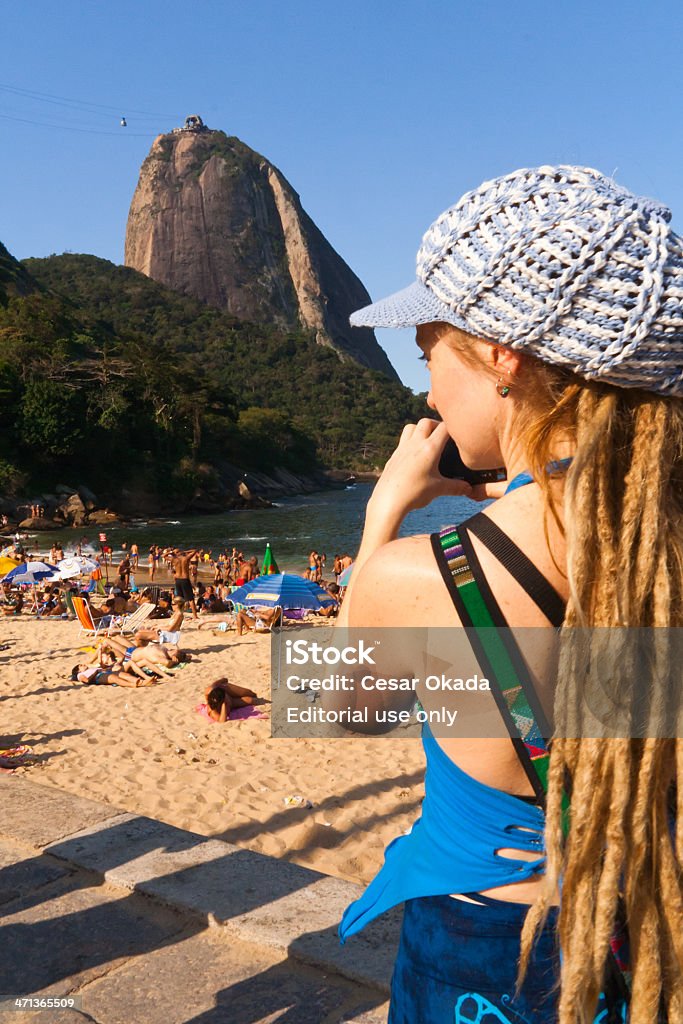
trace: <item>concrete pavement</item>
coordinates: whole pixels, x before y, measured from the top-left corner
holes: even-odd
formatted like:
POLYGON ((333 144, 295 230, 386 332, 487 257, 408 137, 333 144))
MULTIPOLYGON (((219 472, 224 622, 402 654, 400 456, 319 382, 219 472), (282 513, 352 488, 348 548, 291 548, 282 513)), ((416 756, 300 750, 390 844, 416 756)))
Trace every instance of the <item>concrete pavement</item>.
POLYGON ((359 887, 310 870, 31 782, 25 775, 0 776, 0 912, 1 918, 0 999, 70 997, 80 1001, 78 1009, 24 1009, 0 1003, 0 1021, 18 1024, 70 1024, 85 1021, 114 1024, 385 1024, 389 976, 398 936, 398 914, 388 915, 340 948, 335 929, 344 907, 361 892, 359 887))

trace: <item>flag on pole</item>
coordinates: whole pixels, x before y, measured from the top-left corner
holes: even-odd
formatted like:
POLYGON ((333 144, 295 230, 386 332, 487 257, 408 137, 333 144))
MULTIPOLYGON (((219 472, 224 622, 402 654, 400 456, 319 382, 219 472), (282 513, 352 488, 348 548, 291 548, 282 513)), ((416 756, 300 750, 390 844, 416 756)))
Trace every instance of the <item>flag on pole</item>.
POLYGON ((278 567, 275 559, 272 553, 271 547, 268 541, 262 563, 261 575, 279 574, 280 571, 278 567))

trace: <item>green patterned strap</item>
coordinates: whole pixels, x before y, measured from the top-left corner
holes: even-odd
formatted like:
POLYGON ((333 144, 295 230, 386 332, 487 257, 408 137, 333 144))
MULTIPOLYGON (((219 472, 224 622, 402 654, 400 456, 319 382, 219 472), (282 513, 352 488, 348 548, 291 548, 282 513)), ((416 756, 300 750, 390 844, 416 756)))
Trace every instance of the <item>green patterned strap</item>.
MULTIPOLYGON (((541 713, 537 713, 538 702, 524 669, 521 655, 483 574, 466 532, 452 527, 432 536, 432 545, 442 574, 478 660, 486 672, 492 687, 492 691, 520 760, 540 802, 544 806, 547 792, 550 756, 549 747, 549 729, 541 713), (476 578, 471 565, 477 568, 476 578)), ((619 1000, 628 1004, 630 985, 628 941, 625 929, 618 928, 611 941, 611 949, 607 961, 607 976, 618 1006, 619 1000)), ((570 808, 569 797, 565 791, 562 798, 563 832, 568 833, 570 808)))
POLYGON ((470 637, 484 661, 497 702, 523 765, 538 796, 544 796, 547 788, 548 761, 549 757, 547 737, 549 730, 524 670, 523 662, 492 594, 484 593, 472 570, 472 548, 456 528, 449 528, 434 536, 433 543, 443 557, 438 561, 464 626, 471 628, 470 637), (443 573, 444 561, 447 575, 443 573))

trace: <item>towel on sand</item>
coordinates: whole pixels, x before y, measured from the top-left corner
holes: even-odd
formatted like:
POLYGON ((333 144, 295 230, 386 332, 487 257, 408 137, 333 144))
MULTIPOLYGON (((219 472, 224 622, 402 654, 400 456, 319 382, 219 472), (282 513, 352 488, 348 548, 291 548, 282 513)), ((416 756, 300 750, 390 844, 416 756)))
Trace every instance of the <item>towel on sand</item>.
MULTIPOLYGON (((267 719, 269 716, 263 713, 253 706, 248 706, 231 710, 227 720, 229 721, 253 718, 262 719, 267 719)), ((213 724, 218 724, 210 716, 207 703, 201 703, 194 708, 195 712, 201 715, 213 724)))

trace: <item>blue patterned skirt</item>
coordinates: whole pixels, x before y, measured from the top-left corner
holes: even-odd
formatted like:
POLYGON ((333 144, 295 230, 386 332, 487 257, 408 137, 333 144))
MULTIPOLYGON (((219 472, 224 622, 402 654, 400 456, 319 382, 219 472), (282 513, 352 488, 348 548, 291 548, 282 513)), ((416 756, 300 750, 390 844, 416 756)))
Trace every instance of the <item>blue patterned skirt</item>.
MULTIPOLYGON (((515 994, 521 930, 529 906, 472 895, 486 905, 480 906, 443 896, 414 899, 406 902, 400 943, 392 981, 388 1024, 553 1024, 556 1020, 557 988, 559 961, 555 931, 557 910, 552 908, 545 926, 538 935, 520 995, 515 994)), ((594 1024, 604 1024, 614 1018, 603 1007, 596 1015, 594 1024)))

